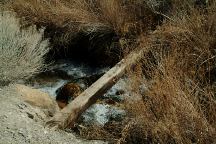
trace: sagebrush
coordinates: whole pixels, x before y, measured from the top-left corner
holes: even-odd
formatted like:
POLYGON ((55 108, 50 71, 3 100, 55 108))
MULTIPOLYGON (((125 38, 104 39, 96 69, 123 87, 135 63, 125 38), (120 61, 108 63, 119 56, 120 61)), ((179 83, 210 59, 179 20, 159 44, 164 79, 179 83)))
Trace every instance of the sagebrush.
POLYGON ((19 22, 19 20, 15 18, 15 17, 14 13, 8 12, 1 12, 0 15, 0 80, 1 84, 0 85, 5 85, 11 82, 14 82, 21 79, 26 79, 41 71, 45 65, 44 64, 44 58, 45 54, 49 51, 48 46, 48 41, 44 40, 43 39, 43 30, 37 31, 36 27, 32 26, 24 30, 21 30, 19 22))

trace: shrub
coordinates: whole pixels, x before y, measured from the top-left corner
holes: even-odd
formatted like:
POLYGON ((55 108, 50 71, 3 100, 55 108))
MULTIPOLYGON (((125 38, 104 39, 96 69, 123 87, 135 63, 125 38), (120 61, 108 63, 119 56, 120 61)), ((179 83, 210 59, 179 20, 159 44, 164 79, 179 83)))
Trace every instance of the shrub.
POLYGON ((13 13, 9 12, 1 12, 0 15, 0 81, 0 85, 5 85, 11 82, 14 82, 20 79, 26 79, 41 71, 45 65, 44 64, 44 56, 48 51, 49 49, 47 48, 48 44, 48 42, 42 40, 43 33, 43 29, 38 32, 34 26, 28 28, 24 30, 20 30, 20 25, 18 21, 15 17, 13 13))

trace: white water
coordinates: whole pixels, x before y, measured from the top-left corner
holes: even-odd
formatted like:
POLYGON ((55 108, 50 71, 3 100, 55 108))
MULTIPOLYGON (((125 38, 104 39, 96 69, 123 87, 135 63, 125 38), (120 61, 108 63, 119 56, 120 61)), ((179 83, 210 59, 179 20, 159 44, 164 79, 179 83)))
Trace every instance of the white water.
POLYGON ((67 80, 59 80, 59 81, 51 86, 44 86, 40 88, 38 88, 42 91, 47 93, 52 96, 56 97, 56 91, 68 82, 67 80))
MULTIPOLYGON (((36 88, 48 93, 52 96, 56 97, 56 91, 64 85, 69 82, 73 82, 73 79, 81 78, 91 76, 96 74, 100 74, 104 73, 110 69, 108 68, 93 68, 83 64, 80 64, 74 63, 68 60, 60 60, 50 67, 50 71, 55 74, 57 75, 53 77, 51 77, 52 80, 50 82, 50 78, 47 83, 45 79, 42 84, 36 82, 36 83, 32 85, 36 88), (65 75, 66 74, 67 74, 69 79, 63 79, 59 77, 61 77, 61 73, 65 75)), ((103 125, 110 121, 112 119, 119 119, 119 117, 124 117, 125 115, 125 111, 121 109, 111 105, 100 103, 102 104, 95 104, 88 109, 82 116, 83 122, 88 124, 92 124, 103 125)), ((122 79, 107 92, 103 97, 106 99, 112 98, 112 96, 116 96, 116 92, 125 88, 125 81, 122 79)), ((86 87, 85 83, 80 83, 78 84, 82 87, 86 87)))
POLYGON ((125 111, 113 106, 111 106, 107 104, 96 104, 92 106, 82 115, 83 121, 84 122, 88 124, 104 125, 112 119, 116 120, 120 119, 126 115, 125 111))

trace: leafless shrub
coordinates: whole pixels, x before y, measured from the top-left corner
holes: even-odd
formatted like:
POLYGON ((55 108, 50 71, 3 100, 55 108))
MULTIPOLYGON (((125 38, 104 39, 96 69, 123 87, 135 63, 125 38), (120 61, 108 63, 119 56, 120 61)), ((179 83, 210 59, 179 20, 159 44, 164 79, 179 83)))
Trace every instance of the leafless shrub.
POLYGON ((24 30, 20 30, 20 25, 18 21, 15 17, 13 13, 9 12, 1 12, 0 15, 0 71, 0 77, 1 85, 3 85, 16 81, 20 79, 26 79, 32 76, 40 71, 45 66, 44 63, 44 56, 48 51, 49 49, 47 48, 48 44, 48 42, 42 40, 43 33, 42 29, 39 33, 34 26, 28 28, 24 30))

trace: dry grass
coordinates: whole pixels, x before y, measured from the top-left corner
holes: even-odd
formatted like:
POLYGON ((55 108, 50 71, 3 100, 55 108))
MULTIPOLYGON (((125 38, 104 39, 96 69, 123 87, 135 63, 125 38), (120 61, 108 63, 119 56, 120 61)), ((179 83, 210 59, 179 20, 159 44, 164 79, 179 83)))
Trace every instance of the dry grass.
POLYGON ((149 51, 146 55, 147 57, 141 62, 143 75, 137 76, 132 75, 131 79, 133 83, 142 82, 149 86, 149 89, 144 93, 139 92, 136 87, 134 88, 142 99, 142 101, 134 102, 127 102, 128 109, 135 118, 138 129, 133 127, 127 131, 127 135, 121 143, 129 143, 141 141, 151 143, 215 143, 216 131, 216 109, 215 86, 215 39, 216 30, 215 24, 216 14, 215 16, 216 5, 213 3, 204 9, 195 8, 190 4, 186 2, 186 7, 182 7, 181 9, 175 9, 174 15, 171 17, 173 21, 168 21, 161 26, 151 37, 152 41, 152 45, 149 51), (133 136, 135 132, 137 135, 133 136))
POLYGON ((46 27, 45 33, 45 37, 49 37, 55 54, 61 53, 60 55, 68 54, 71 53, 74 57, 73 53, 79 53, 81 58, 85 58, 90 54, 94 55, 89 59, 94 59, 95 57, 102 58, 100 61, 108 60, 108 58, 113 59, 117 58, 118 50, 116 50, 116 46, 111 47, 111 43, 115 37, 115 31, 120 31, 122 30, 112 29, 118 25, 122 25, 121 19, 116 19, 117 21, 113 21, 109 19, 111 18, 115 19, 115 15, 121 14, 121 11, 115 11, 120 8, 117 1, 112 0, 108 1, 104 0, 100 1, 82 0, 78 1, 74 0, 51 0, 47 1, 39 0, 18 0, 11 3, 9 7, 15 11, 18 15, 18 16, 23 18, 24 25, 26 26, 34 24, 40 27, 46 27), (103 13, 105 12, 113 15, 109 17, 103 13), (99 54, 103 50, 103 55, 99 54), (79 49, 83 49, 80 53, 79 49))
POLYGON ((120 27, 115 25, 122 25, 121 18, 117 20, 117 15, 121 14, 121 9, 118 4, 118 1, 110 0, 112 1, 105 1, 105 0, 93 2, 89 0, 82 0, 78 1, 72 0, 54 0, 56 1, 51 0, 47 1, 37 0, 18 0, 10 5, 13 10, 21 17, 25 18, 24 22, 28 25, 34 24, 40 27, 42 26, 55 31, 58 31, 58 29, 62 29, 65 32, 62 40, 72 40, 67 37, 77 36, 78 32, 92 33, 104 31, 100 33, 109 33, 113 31, 112 27, 120 27), (111 20, 116 19, 113 21, 111 20))
MULTIPOLYGON (((27 24, 35 24, 39 26, 54 26, 57 28, 65 28, 66 26, 68 32, 76 32, 82 30, 86 31, 88 33, 106 30, 110 29, 115 31, 119 35, 124 34, 128 32, 130 27, 134 27, 135 23, 134 21, 142 20, 139 17, 145 18, 143 14, 138 10, 146 10, 145 15, 149 15, 148 19, 149 18, 154 15, 149 11, 151 11, 146 2, 143 2, 139 0, 135 1, 129 1, 125 2, 121 0, 98 0, 94 1, 90 0, 82 0, 78 1, 72 0, 50 0, 46 1, 38 0, 18 0, 9 5, 19 16, 24 18, 27 24)), ((148 23, 151 23, 149 19, 148 20, 148 23)))
POLYGON ((0 85, 4 85, 21 79, 25 79, 30 77, 39 72, 41 71, 44 66, 44 61, 43 56, 47 53, 49 49, 47 48, 48 42, 46 41, 42 41, 43 31, 38 32, 35 27, 31 27, 25 30, 20 30, 20 25, 17 19, 15 18, 14 13, 8 12, 0 12, 0 66, 1 64, 0 71, 0 80, 1 84, 0 85))
MULTIPOLYGON (((158 6, 157 0, 150 0, 146 1, 138 0, 130 0, 126 1, 116 0, 82 0, 78 1, 74 0, 50 0, 46 1, 38 0, 16 0, 10 6, 18 15, 24 19, 24 25, 30 25, 34 24, 40 27, 46 27, 46 36, 52 38, 51 42, 59 48, 68 47, 73 42, 80 38, 80 35, 88 35, 91 42, 91 46, 97 43, 104 45, 105 41, 110 41, 109 46, 115 42, 126 54, 135 47, 142 48, 148 48, 143 60, 133 68, 133 72, 128 72, 131 80, 130 86, 133 85, 132 90, 142 99, 139 101, 128 101, 126 105, 132 119, 124 126, 113 128, 111 132, 109 128, 100 128, 96 127, 90 128, 81 134, 90 138, 111 139, 120 143, 215 143, 216 131, 216 109, 215 86, 216 79, 215 74, 216 70, 215 61, 216 28, 215 24, 216 18, 216 3, 212 1, 206 4, 202 5, 198 3, 194 5, 194 0, 181 0, 165 1, 172 6, 172 10, 167 14, 162 13, 167 6, 162 7, 158 6), (148 90, 144 92, 139 88, 143 83, 148 86, 148 90), (159 20, 161 16, 166 18, 163 23, 159 20), (122 135, 114 135, 120 131, 122 135), (154 29, 157 29, 152 33, 148 32, 154 29), (140 34, 143 38, 139 39, 140 34), (157 26, 160 22, 160 27, 157 26)), ((99 53, 106 51, 106 49, 102 49, 99 53)))
MULTIPOLYGON (((95 63, 99 61, 114 61, 115 64, 122 56, 121 48, 122 50, 128 45, 130 45, 136 41, 136 36, 143 32, 148 33, 149 30, 152 29, 152 25, 157 26, 156 14, 149 7, 145 1, 137 0, 130 0, 126 1, 120 0, 94 0, 96 1, 88 0, 50 0, 46 1, 40 0, 17 0, 8 6, 18 14, 18 16, 23 18, 24 25, 30 25, 34 24, 40 27, 46 27, 45 36, 51 38, 51 45, 58 51, 54 53, 65 52, 66 53, 77 53, 77 49, 80 49, 84 47, 88 47, 87 52, 93 55, 88 59, 100 58, 94 61, 95 63)), ((85 48, 80 54, 85 56, 85 48)))
POLYGON ((121 133, 124 127, 127 123, 126 121, 122 122, 110 122, 104 125, 105 126, 92 125, 84 127, 79 129, 79 135, 85 138, 85 139, 94 140, 102 140, 109 141, 111 143, 116 143, 118 139, 120 139, 122 134, 121 133))

